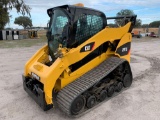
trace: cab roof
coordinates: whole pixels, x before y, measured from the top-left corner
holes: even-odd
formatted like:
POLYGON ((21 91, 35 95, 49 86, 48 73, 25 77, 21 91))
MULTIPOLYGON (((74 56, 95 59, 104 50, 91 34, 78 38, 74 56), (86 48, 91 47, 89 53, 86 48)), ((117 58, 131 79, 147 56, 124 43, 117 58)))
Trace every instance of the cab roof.
POLYGON ((98 13, 103 14, 104 17, 106 15, 102 12, 101 11, 90 8, 78 6, 72 5, 61 5, 63 6, 59 6, 48 9, 47 12, 49 16, 51 15, 50 12, 51 14, 54 9, 63 8, 70 11, 72 13, 73 12, 74 13, 76 9, 81 9, 87 11, 92 11, 94 14, 95 12, 98 13))

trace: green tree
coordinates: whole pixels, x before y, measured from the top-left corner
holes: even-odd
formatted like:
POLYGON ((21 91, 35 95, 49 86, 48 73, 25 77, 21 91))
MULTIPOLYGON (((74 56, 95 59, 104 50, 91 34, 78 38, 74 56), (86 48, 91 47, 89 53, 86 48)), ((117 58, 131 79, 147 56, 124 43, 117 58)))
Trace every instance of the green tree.
POLYGON ((123 9, 117 13, 117 17, 118 16, 131 15, 135 15, 133 11, 134 10, 125 9, 123 9))
POLYGON ((11 16, 9 13, 9 11, 13 9, 14 7, 17 11, 17 13, 21 13, 23 15, 28 14, 30 17, 30 12, 31 8, 27 5, 25 4, 23 0, 0 0, 0 14, 1 12, 0 19, 0 29, 4 29, 5 25, 8 23, 9 23, 11 16))
POLYGON ((136 19, 136 22, 135 27, 141 27, 142 23, 142 20, 140 19, 136 19))
POLYGON ((27 27, 32 27, 32 21, 29 17, 25 16, 21 16, 16 18, 15 19, 14 23, 20 25, 18 26, 23 26, 25 30, 27 27))
POLYGON ((149 26, 150 27, 158 28, 160 25, 160 21, 154 21, 150 23, 149 26))
MULTIPOLYGON (((127 9, 123 9, 117 13, 116 16, 127 16, 134 15, 136 14, 132 11, 134 10, 127 9)), ((135 27, 140 27, 142 23, 143 22, 139 19, 136 19, 136 22, 135 27)), ((118 25, 124 24, 123 23, 124 20, 121 19, 118 19, 114 21, 116 22, 115 23, 118 25)))

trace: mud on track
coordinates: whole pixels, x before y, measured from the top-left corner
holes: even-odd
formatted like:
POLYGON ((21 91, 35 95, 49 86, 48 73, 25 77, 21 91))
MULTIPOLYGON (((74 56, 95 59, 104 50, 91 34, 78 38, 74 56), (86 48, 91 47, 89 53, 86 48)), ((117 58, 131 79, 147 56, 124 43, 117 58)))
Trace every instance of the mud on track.
POLYGON ((62 120, 66 119, 68 120, 72 119, 81 120, 107 120, 105 119, 114 120, 121 120, 125 119, 130 120, 140 120, 160 119, 160 74, 159 76, 160 70, 160 40, 146 41, 142 40, 134 41, 134 39, 132 43, 131 60, 131 67, 133 72, 134 80, 132 86, 128 89, 124 91, 120 94, 109 100, 95 107, 85 114, 77 118, 70 118, 66 116, 56 107, 46 112, 42 111, 40 107, 33 101, 23 89, 22 84, 22 80, 21 76, 23 72, 25 62, 42 46, 38 46, 22 48, 0 49, 0 110, 0 120, 15 120, 19 119, 26 120, 30 119, 31 120, 62 120))

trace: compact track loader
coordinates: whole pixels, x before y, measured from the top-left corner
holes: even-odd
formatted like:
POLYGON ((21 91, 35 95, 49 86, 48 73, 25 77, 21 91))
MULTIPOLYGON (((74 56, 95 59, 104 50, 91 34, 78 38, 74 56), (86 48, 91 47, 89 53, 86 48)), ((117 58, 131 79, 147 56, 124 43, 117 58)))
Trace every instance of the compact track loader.
POLYGON ((125 16, 113 17, 107 18, 103 12, 96 10, 84 7, 81 3, 77 5, 65 5, 52 8, 47 10, 47 12, 50 18, 49 26, 47 34, 48 44, 43 47, 35 53, 31 59, 27 62, 25 66, 25 70, 23 76, 23 85, 25 90, 40 106, 44 110, 48 110, 53 107, 54 103, 58 104, 59 108, 63 110, 66 114, 71 115, 77 115, 103 101, 107 98, 112 96, 116 92, 120 92, 124 88, 131 86, 132 82, 132 73, 129 65, 130 61, 131 39, 132 39, 131 32, 136 20, 136 16, 125 16), (110 28, 107 24, 108 19, 122 19, 123 25, 116 28, 110 28))

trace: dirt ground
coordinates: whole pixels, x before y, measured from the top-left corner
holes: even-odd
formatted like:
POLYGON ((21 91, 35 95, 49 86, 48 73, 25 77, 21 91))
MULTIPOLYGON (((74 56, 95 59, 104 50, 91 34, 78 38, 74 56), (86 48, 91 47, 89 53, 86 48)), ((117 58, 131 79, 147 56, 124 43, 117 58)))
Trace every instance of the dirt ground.
POLYGON ((139 39, 133 39, 132 45, 131 58, 131 66, 133 73, 134 78, 132 86, 128 89, 124 91, 120 94, 109 100, 97 106, 82 116, 77 118, 70 118, 66 116, 56 107, 46 112, 43 111, 28 95, 23 89, 22 84, 22 80, 21 76, 23 72, 25 62, 42 46, 36 46, 20 48, 6 48, 0 49, 0 120, 63 120, 67 119, 68 120, 72 119, 79 120, 159 120, 160 118, 160 57, 160 39, 151 39, 147 40, 139 39))

